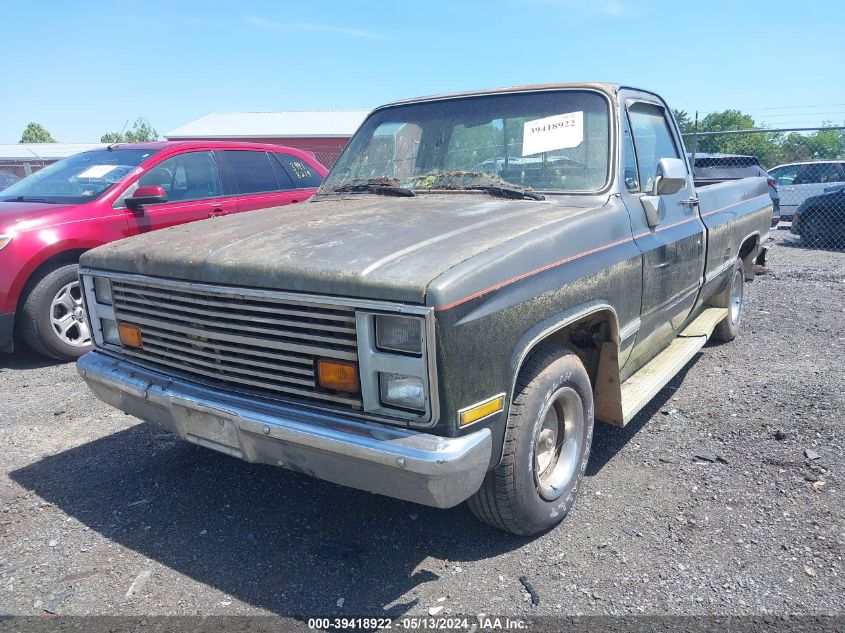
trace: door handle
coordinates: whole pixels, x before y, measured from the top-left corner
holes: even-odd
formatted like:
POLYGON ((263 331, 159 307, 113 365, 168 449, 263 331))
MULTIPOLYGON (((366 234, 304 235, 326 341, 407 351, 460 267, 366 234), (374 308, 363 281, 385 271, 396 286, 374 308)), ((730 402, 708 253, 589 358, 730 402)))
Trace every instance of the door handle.
POLYGON ((220 207, 214 207, 209 213, 209 217, 217 217, 226 215, 228 212, 222 208, 220 207))
POLYGON ((693 196, 680 202, 681 205, 693 207, 693 206, 697 206, 699 203, 699 198, 693 196))

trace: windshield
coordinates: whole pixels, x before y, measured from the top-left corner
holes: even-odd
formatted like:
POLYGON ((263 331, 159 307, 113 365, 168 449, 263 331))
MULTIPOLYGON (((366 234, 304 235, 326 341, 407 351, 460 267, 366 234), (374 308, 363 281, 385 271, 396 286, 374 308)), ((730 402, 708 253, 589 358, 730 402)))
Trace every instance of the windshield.
POLYGON ((15 200, 74 204, 83 203, 98 197, 120 181, 126 175, 156 151, 148 149, 117 149, 113 150, 97 150, 77 154, 52 164, 23 179, 0 192, 0 200, 11 201, 15 200))
POLYGON ((477 96, 389 107, 374 113, 354 136, 325 181, 320 193, 351 189, 350 185, 369 182, 415 190, 446 189, 474 189, 484 186, 498 186, 555 193, 588 192, 602 189, 608 178, 609 154, 609 115, 607 101, 595 92, 564 90, 477 96))

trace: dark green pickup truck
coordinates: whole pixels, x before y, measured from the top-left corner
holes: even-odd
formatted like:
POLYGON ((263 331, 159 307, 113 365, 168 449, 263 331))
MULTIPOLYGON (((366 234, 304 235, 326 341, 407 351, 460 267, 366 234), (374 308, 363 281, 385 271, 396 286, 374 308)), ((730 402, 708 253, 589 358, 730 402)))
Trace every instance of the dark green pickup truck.
POLYGON ((406 100, 376 109, 353 137, 316 196, 307 203, 195 223, 116 242, 86 253, 81 260, 83 285, 96 348, 78 362, 78 370, 101 400, 193 442, 250 461, 277 465, 364 490, 444 508, 466 501, 481 520, 517 534, 534 534, 556 525, 571 509, 589 457, 594 420, 624 426, 712 336, 727 342, 739 331, 744 287, 768 238, 773 209, 765 178, 748 178, 695 189, 681 139, 666 103, 652 92, 608 84, 552 84, 406 100))

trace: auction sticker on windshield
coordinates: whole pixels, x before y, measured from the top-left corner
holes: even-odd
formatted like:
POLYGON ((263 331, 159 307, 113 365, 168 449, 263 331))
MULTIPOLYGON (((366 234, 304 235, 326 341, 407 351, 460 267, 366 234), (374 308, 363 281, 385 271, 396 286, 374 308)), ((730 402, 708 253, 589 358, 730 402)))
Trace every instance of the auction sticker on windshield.
POLYGON ((117 165, 94 165, 89 167, 81 173, 77 174, 76 178, 89 178, 98 179, 103 177, 117 168, 117 165))
POLYGON ((522 157, 544 152, 578 147, 584 140, 583 117, 583 111, 551 116, 524 122, 522 157))

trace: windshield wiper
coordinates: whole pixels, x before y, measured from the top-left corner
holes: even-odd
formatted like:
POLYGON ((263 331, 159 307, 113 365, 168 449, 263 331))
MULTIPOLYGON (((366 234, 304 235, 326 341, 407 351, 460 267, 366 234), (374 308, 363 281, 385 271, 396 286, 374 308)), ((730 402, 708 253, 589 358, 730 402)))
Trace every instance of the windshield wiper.
POLYGON ((386 179, 375 179, 370 181, 355 181, 334 187, 326 192, 331 193, 360 192, 380 195, 400 197, 413 197, 416 195, 412 190, 408 189, 386 179))
POLYGON ((420 188, 433 189, 483 191, 493 196, 511 199, 545 200, 545 196, 533 191, 505 181, 486 172, 454 170, 455 171, 435 171, 418 178, 420 182, 420 188))
POLYGON ((527 199, 540 201, 545 200, 545 196, 534 191, 512 187, 505 187, 497 185, 483 185, 479 186, 468 186, 464 188, 467 190, 474 190, 483 191, 493 196, 511 199, 527 199))
POLYGON ((21 195, 15 197, 3 198, 3 201, 22 202, 41 202, 51 204, 58 204, 57 202, 49 200, 43 197, 25 196, 21 195))

